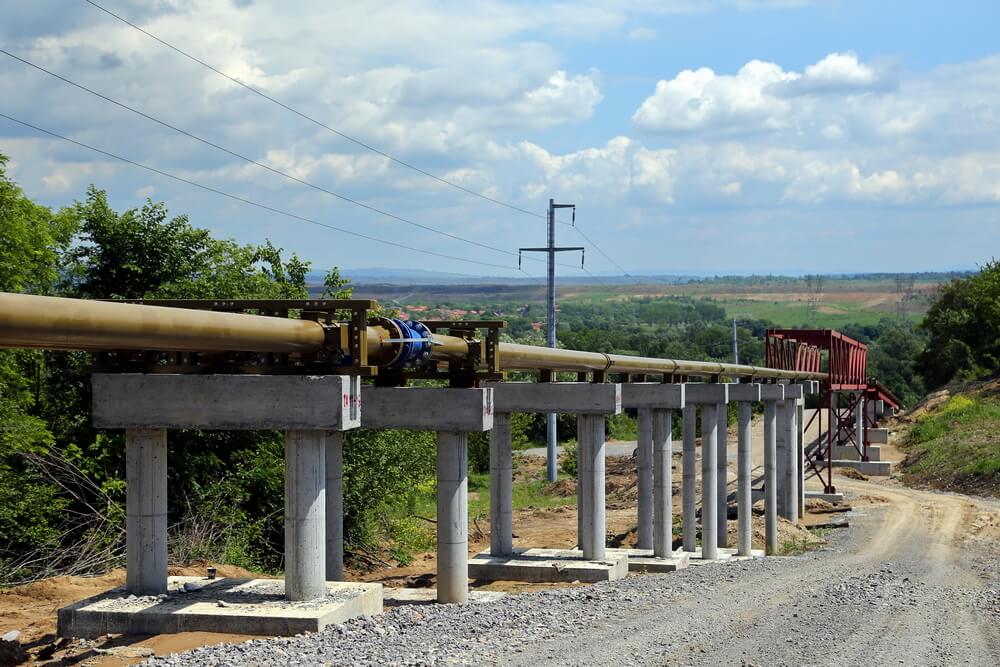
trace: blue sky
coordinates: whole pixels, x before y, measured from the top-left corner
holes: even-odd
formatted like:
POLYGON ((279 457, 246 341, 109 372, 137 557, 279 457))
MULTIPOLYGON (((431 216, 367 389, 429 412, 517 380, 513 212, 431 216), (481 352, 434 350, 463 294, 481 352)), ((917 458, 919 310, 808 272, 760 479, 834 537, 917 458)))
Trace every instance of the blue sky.
MULTIPOLYGON (((480 193, 541 214, 549 197, 578 204, 578 224, 604 251, 630 272, 826 272, 943 270, 974 267, 996 254, 1000 237, 1000 5, 994 2, 877 2, 785 0, 680 0, 617 2, 323 2, 269 3, 262 0, 96 0, 112 11, 330 126, 480 193)), ((56 207, 81 199, 90 182, 107 191, 117 208, 137 207, 149 196, 219 235, 251 243, 268 240, 313 262, 315 268, 384 266, 515 276, 517 257, 452 239, 367 211, 218 152, 0 55, 0 112, 165 171, 303 217, 464 260, 430 256, 345 235, 207 193, 0 120, 0 151, 11 158, 9 170, 31 196, 56 207)), ((426 226, 509 251, 544 243, 544 221, 461 193, 345 141, 241 89, 79 0, 6 2, 0 36, 4 49, 138 109, 293 176, 426 226)), ((586 261, 594 273, 615 273, 614 266, 591 248, 586 261)), ((559 226, 559 243, 588 245, 569 227, 559 226)), ((543 265, 528 259, 524 269, 541 276, 543 265)))

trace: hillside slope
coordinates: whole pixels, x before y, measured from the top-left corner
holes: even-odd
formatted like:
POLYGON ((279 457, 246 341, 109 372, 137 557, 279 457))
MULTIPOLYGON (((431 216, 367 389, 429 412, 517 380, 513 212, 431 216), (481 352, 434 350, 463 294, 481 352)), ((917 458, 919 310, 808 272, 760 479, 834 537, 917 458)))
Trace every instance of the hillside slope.
POLYGON ((903 478, 907 484, 985 496, 1000 496, 1000 379, 933 393, 900 420, 900 444, 907 456, 902 468, 903 478))

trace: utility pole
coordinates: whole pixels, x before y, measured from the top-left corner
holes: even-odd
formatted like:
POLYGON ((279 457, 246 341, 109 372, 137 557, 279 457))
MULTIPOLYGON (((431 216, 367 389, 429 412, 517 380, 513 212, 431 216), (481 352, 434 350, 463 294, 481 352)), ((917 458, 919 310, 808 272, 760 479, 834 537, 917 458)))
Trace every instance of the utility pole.
MULTIPOLYGON (((519 249, 519 267, 520 265, 520 254, 524 252, 545 252, 547 256, 547 300, 546 304, 547 324, 546 345, 551 348, 556 348, 555 267, 555 257, 557 252, 574 251, 581 251, 581 266, 583 266, 583 259, 584 247, 555 247, 555 228, 556 222, 555 215, 557 209, 569 208, 573 210, 572 221, 575 225, 575 204, 557 204, 550 197, 547 218, 547 247, 528 247, 519 249)), ((557 445, 556 414, 550 412, 547 416, 547 478, 549 482, 557 481, 557 445)))
POLYGON ((732 340, 733 364, 739 364, 738 340, 737 337, 737 319, 733 317, 732 324, 732 340))

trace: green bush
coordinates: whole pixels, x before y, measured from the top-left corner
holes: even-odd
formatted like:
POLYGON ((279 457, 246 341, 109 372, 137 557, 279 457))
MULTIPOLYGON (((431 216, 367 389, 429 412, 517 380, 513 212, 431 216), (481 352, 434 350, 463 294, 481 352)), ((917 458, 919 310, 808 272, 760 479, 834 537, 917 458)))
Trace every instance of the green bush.
POLYGON ((560 459, 560 470, 565 474, 571 477, 576 477, 578 473, 578 449, 576 439, 567 441, 563 445, 563 453, 560 459))

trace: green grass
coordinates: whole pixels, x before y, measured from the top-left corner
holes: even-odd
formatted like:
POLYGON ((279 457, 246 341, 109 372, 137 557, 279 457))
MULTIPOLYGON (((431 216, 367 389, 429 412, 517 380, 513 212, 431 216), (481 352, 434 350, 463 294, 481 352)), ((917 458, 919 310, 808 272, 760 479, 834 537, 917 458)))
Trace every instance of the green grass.
POLYGON ((973 395, 956 395, 942 405, 922 416, 911 429, 904 444, 908 457, 904 467, 904 480, 911 484, 924 485, 976 494, 1000 496, 1000 399, 973 395))

